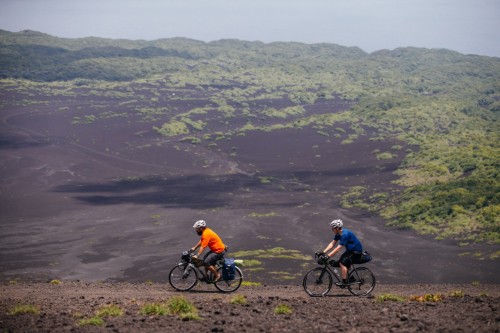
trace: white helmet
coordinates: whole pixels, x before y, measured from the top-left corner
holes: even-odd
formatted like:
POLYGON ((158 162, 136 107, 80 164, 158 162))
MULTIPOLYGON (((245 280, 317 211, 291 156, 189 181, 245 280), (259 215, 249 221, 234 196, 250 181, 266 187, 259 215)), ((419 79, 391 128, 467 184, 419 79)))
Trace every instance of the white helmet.
POLYGON ((193 228, 207 227, 206 226, 206 222, 203 220, 198 220, 198 222, 197 220, 193 226, 193 228))
POLYGON ((341 228, 343 227, 343 223, 341 219, 335 219, 337 220, 333 220, 330 224, 330 227, 333 228, 341 228))

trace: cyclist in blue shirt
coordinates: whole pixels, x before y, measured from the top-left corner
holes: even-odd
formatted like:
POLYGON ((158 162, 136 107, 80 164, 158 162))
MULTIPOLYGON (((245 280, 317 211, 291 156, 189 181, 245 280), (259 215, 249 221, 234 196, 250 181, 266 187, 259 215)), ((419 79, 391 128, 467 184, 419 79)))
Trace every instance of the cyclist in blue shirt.
POLYGON ((363 250, 362 244, 355 235, 354 233, 347 229, 344 229, 342 220, 337 219, 330 222, 330 226, 335 235, 333 241, 327 246, 323 252, 329 257, 332 257, 343 249, 345 248, 345 252, 341 256, 338 262, 341 269, 342 281, 341 287, 345 287, 346 284, 348 284, 347 277, 348 270, 352 264, 357 262, 361 259, 363 250), (329 254, 328 251, 332 251, 329 254))

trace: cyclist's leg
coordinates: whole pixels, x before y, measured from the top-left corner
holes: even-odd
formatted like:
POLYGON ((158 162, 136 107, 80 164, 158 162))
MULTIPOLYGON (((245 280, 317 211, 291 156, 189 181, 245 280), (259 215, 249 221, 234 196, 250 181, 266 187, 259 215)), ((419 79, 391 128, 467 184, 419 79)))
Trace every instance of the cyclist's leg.
POLYGON ((210 257, 214 255, 215 254, 211 251, 209 251, 204 255, 203 259, 205 271, 205 275, 207 279, 207 283, 209 280, 209 266, 211 266, 207 263, 210 261, 210 257))
POLYGON ((349 271, 352 265, 353 264, 359 262, 360 259, 362 254, 360 253, 351 252, 347 253, 347 252, 342 255, 340 262, 340 267, 341 265, 343 283, 346 284, 351 283, 347 279, 349 271))
POLYGON ((347 284, 347 278, 348 270, 352 263, 350 258, 352 253, 347 252, 347 251, 343 253, 339 259, 339 262, 341 270, 342 282, 343 284, 347 284))
POLYGON ((214 280, 217 280, 221 278, 220 273, 217 272, 217 268, 215 266, 217 261, 221 259, 224 255, 224 251, 220 253, 215 253, 210 251, 204 258, 204 261, 206 265, 205 268, 211 272, 213 274, 214 280))

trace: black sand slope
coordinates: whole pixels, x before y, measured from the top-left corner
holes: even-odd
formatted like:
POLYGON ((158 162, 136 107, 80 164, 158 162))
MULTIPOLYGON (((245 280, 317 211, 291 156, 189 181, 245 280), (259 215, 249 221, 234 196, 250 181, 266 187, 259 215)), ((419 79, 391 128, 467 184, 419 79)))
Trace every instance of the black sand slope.
MULTIPOLYGON (((194 144, 160 136, 153 129, 165 120, 135 121, 134 116, 104 118, 92 123, 75 123, 75 119, 94 112, 98 103, 119 112, 121 100, 101 95, 97 101, 81 97, 49 99, 42 104, 2 108, 0 130, 0 278, 4 280, 17 279, 50 279, 94 281, 166 281, 166 274, 178 259, 182 251, 194 245, 198 239, 191 226, 195 220, 205 219, 230 246, 230 254, 244 260, 245 280, 267 284, 299 283, 306 269, 315 266, 311 255, 332 240, 328 225, 333 218, 344 218, 346 227, 356 232, 375 259, 369 265, 382 283, 487 283, 498 282, 499 268, 494 261, 482 257, 481 252, 493 249, 484 244, 463 248, 451 241, 439 241, 407 231, 388 228, 381 219, 359 211, 339 208, 340 193, 353 186, 369 186, 373 192, 401 190, 391 182, 396 178, 393 172, 404 157, 404 153, 388 160, 377 160, 372 151, 386 151, 397 142, 370 140, 372 135, 365 134, 348 144, 343 141, 351 134, 346 127, 340 136, 325 136, 312 127, 269 131, 247 131, 245 135, 194 144)), ((311 115, 345 109, 348 105, 335 101, 319 101, 307 110, 311 115)), ((226 131, 226 123, 206 120, 211 132, 226 131)), ((13 98, 15 93, 3 91, 3 98, 13 98)))

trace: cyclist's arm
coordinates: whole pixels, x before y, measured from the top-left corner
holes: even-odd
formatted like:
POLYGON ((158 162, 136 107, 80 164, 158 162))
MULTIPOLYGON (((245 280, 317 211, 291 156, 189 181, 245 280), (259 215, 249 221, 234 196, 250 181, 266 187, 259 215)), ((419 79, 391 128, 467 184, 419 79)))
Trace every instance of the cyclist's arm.
POLYGON ((200 246, 200 250, 199 248, 197 256, 200 257, 206 247, 201 245, 200 246))
POLYGON ((195 246, 190 249, 193 251, 195 251, 201 244, 201 239, 195 246))
MULTIPOLYGON (((327 254, 329 257, 332 257, 341 250, 344 246, 339 244, 339 245, 334 248, 330 253, 329 255, 327 254)), ((325 252, 326 254, 326 251, 325 252)))
POLYGON ((324 250, 323 252, 326 253, 336 245, 337 241, 335 240, 333 240, 324 250))

